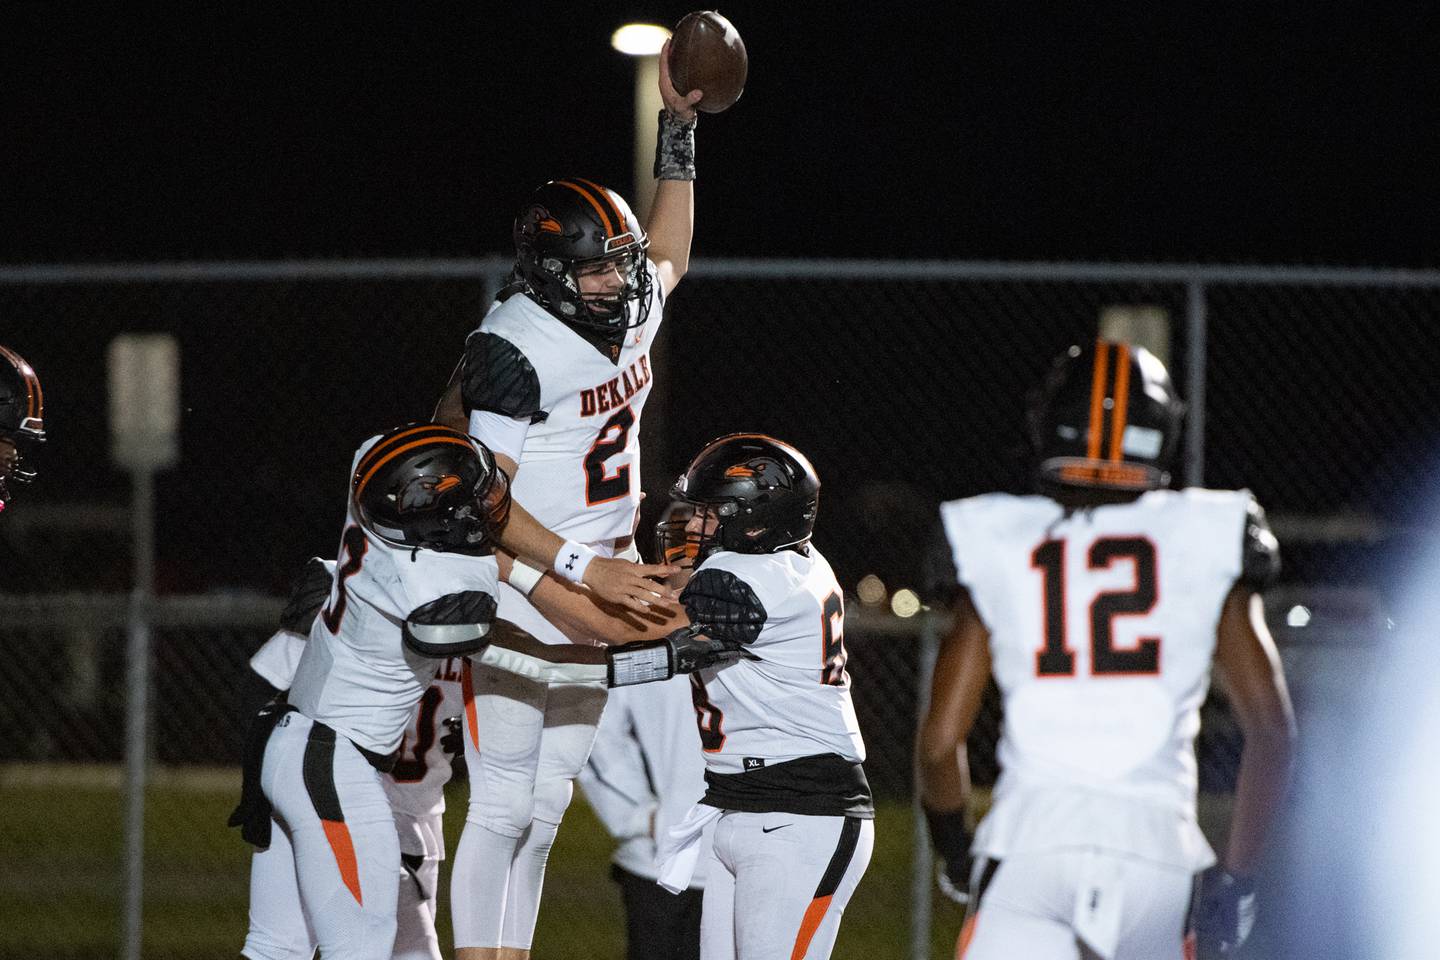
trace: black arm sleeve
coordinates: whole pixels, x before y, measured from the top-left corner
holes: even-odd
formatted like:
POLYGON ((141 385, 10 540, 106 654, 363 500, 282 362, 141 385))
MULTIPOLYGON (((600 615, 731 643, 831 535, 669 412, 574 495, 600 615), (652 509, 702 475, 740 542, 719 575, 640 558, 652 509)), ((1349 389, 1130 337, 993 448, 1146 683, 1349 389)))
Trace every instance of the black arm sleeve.
POLYGON ((402 628, 402 638, 406 647, 421 656, 435 659, 472 654, 485 649, 495 619, 496 601, 491 594, 480 591, 465 591, 446 595, 420 606, 408 616, 402 628))
POLYGON ((316 615, 328 598, 332 585, 332 576, 321 557, 311 557, 304 565, 292 583, 290 596, 280 616, 280 628, 302 635, 308 635, 316 615))
POLYGON ((1278 540, 1269 527, 1263 508, 1252 498, 1249 504, 1243 532, 1242 569, 1238 582, 1259 593, 1275 583, 1280 573, 1281 563, 1278 540))
POLYGON ((941 518, 937 515, 926 542, 922 566, 922 591, 925 602, 931 606, 940 609, 953 609, 961 590, 954 554, 941 518))
POLYGON ((689 581, 680 598, 692 623, 698 626, 705 635, 726 645, 737 646, 752 643, 757 639, 767 619, 767 614, 759 599, 747 583, 729 571, 714 569, 702 569, 689 581))
POLYGON ((462 371, 462 400, 467 414, 476 410, 492 412, 520 419, 528 417, 535 423, 546 418, 540 410, 540 387, 534 366, 514 344, 504 338, 482 331, 476 331, 467 339, 462 371))

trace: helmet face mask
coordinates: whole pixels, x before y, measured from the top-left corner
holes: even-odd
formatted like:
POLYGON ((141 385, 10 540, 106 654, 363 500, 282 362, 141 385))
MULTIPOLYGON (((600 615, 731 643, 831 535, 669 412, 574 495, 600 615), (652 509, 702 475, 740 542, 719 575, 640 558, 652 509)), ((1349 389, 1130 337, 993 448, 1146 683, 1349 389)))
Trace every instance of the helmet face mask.
POLYGON ((648 320, 651 284, 646 257, 648 238, 630 207, 617 193, 587 180, 577 178, 549 182, 537 189, 515 220, 513 235, 516 251, 516 271, 530 296, 560 321, 615 342, 648 320))
POLYGON ((486 447, 466 435, 442 426, 410 424, 385 433, 358 462, 352 484, 354 504, 361 523, 378 538, 397 547, 477 554, 489 553, 495 536, 507 521, 511 503, 508 479, 486 447))
POLYGON ((1073 347, 1055 363, 1027 413, 1037 483, 1042 492, 1060 499, 1102 499, 1130 496, 1169 485, 1183 417, 1183 404, 1176 394, 1164 365, 1143 347, 1099 339, 1091 350, 1073 347))
POLYGON ((657 554, 667 562, 681 563, 686 558, 694 564, 719 551, 756 554, 807 548, 818 511, 820 481, 808 459, 793 447, 770 437, 757 434, 735 434, 713 441, 697 455, 672 489, 671 499, 689 510, 679 516, 673 503, 666 519, 656 526, 657 554))

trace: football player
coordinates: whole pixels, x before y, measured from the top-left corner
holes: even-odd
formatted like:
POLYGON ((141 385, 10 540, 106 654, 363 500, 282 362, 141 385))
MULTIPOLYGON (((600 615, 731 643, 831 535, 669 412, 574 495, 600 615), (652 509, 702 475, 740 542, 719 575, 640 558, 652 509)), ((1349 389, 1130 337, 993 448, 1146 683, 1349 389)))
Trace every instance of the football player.
POLYGON ((934 559, 936 598, 955 614, 942 642, 929 706, 917 738, 922 799, 946 876, 969 891, 968 914, 957 949, 968 960, 1004 958, 1154 960, 1195 956, 1185 930, 1200 870, 1193 930, 1202 956, 1228 956, 1246 936, 1253 916, 1253 874, 1290 771, 1295 725, 1277 653, 1265 624, 1259 592, 1278 575, 1278 546, 1249 491, 1167 490, 1183 411, 1163 364, 1141 347, 1101 340, 1090 349, 1073 348, 1055 364, 1028 416, 1039 492, 1029 496, 993 494, 945 503, 934 559), (1213 663, 1218 668, 1245 737, 1229 840, 1220 866, 1197 825, 1194 744, 1213 663), (1004 699, 1004 721, 993 805, 972 839, 965 813, 968 794, 965 742, 992 674, 1004 699))
MULTIPOLYGON (((444 787, 452 772, 451 756, 460 750, 458 719, 461 708, 460 683, 464 660, 452 657, 442 662, 432 683, 422 696, 391 771, 380 779, 393 808, 404 873, 400 878, 397 905, 397 930, 391 960, 441 960, 435 923, 440 860, 445 856, 443 829, 444 787)), ((310 960, 316 952, 316 938, 301 909, 293 851, 283 831, 271 831, 269 846, 256 851, 251 862, 249 929, 242 955, 253 960, 310 960)), ((289 689, 311 628, 332 589, 335 562, 312 558, 303 568, 281 617, 280 629, 252 656, 248 717, 289 689)), ((244 826, 257 796, 245 797, 231 818, 231 826, 244 826)))
POLYGON ((685 820, 661 838, 661 884, 674 893, 685 888, 708 826, 714 832, 706 864, 700 954, 706 960, 829 957, 841 916, 869 862, 874 842, 874 809, 863 765, 865 750, 851 699, 844 643, 844 597, 826 560, 810 542, 818 508, 820 482, 810 462, 792 446, 759 434, 735 434, 710 443, 693 459, 671 495, 693 506, 693 515, 660 524, 657 534, 659 556, 694 556, 696 566, 680 597, 690 622, 728 655, 692 674, 692 695, 706 767, 707 791, 685 820))
MULTIPOLYGON (((668 296, 687 270, 693 225, 694 134, 698 89, 683 97, 672 88, 665 53, 661 53, 659 82, 662 99, 655 171, 659 181, 648 222, 643 226, 620 194, 585 178, 557 179, 536 189, 514 220, 515 279, 467 341, 464 359, 436 417, 466 430, 492 449, 501 468, 512 480, 517 513, 529 513, 546 529, 536 543, 507 538, 506 547, 523 555, 552 557, 555 575, 589 586, 641 614, 665 592, 643 576, 671 572, 669 568, 614 565, 612 558, 635 557, 631 526, 640 495, 639 431, 642 409, 653 385, 650 353, 668 296)), ((528 957, 548 854, 591 746, 605 700, 604 688, 556 690, 497 670, 475 668, 473 710, 467 705, 468 745, 484 740, 483 753, 466 746, 472 797, 451 878, 458 960, 528 957)), ((501 586, 499 614, 543 641, 562 643, 568 638, 517 590, 501 586)))
MULTIPOLYGON (((292 852, 303 921, 327 960, 388 960, 395 945, 403 859, 392 790, 387 785, 412 757, 400 751, 443 662, 473 654, 479 664, 516 671, 535 680, 600 685, 660 680, 697 667, 709 650, 708 640, 687 635, 634 645, 633 653, 590 645, 544 644, 495 615, 499 565, 489 546, 497 531, 505 527, 510 505, 507 481, 482 443, 444 426, 411 424, 365 442, 354 459, 347 516, 328 602, 311 626, 286 702, 274 702, 252 725, 242 804, 236 815, 246 839, 261 847, 270 846, 272 819, 281 826, 292 852)), ((578 616, 595 607, 586 598, 578 616)))
POLYGON ((0 344, 0 513, 5 509, 12 497, 10 482, 24 483, 35 479, 35 470, 26 467, 23 455, 26 447, 44 441, 43 398, 40 382, 32 367, 22 357, 0 344))

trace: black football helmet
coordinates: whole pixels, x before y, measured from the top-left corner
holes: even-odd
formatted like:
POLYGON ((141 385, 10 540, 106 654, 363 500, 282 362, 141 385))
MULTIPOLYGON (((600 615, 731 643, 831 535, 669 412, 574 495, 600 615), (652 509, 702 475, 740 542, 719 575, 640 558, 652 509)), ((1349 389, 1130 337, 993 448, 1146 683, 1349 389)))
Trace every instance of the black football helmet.
POLYGON ((651 281, 645 257, 649 239, 634 213, 620 194, 586 179, 575 178, 548 182, 535 190, 514 220, 513 235, 517 255, 516 272, 527 293, 553 315, 565 323, 603 337, 607 342, 620 343, 626 331, 643 325, 648 318, 651 281), (586 267, 613 261, 625 283, 615 296, 582 296, 580 274, 586 267))
POLYGON ((0 462, 0 511, 10 499, 9 481, 28 482, 36 477, 34 469, 26 465, 25 455, 29 446, 43 442, 45 438, 43 403, 43 395, 40 382, 32 367, 20 355, 0 345, 0 436, 14 446, 14 454, 6 450, 0 462))
POLYGON ((1125 494, 1168 486, 1180 434, 1184 408, 1161 361, 1141 346, 1101 339, 1091 348, 1073 346, 1057 360, 1032 403, 1027 417, 1038 483, 1042 492, 1106 491, 1125 494))
POLYGON ((412 423, 387 431, 361 458, 352 477, 352 494, 357 516, 368 531, 394 546, 480 554, 488 552, 497 531, 507 523, 511 502, 508 479, 486 446, 468 435, 441 425, 412 423))
POLYGON ((666 558, 694 557, 695 564, 720 550, 753 554, 772 553, 786 548, 804 549, 810 540, 818 510, 820 480, 809 460, 791 445, 761 434, 734 434, 712 441, 692 461, 671 490, 671 499, 692 506, 691 517, 676 516, 672 505, 670 518, 657 525, 657 557, 666 558))

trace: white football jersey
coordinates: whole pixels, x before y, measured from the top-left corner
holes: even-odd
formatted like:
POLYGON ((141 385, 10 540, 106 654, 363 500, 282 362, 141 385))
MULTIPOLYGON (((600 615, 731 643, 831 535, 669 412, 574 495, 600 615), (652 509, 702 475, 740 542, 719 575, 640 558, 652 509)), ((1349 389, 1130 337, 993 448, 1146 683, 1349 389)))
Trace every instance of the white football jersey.
MULTIPOLYGON (((395 547, 370 534, 360 525, 350 502, 329 601, 316 618, 290 690, 289 702, 311 719, 323 722, 364 748, 386 755, 398 749, 419 703, 443 661, 422 657, 408 650, 402 642, 402 622, 416 608, 448 594, 465 591, 497 594, 498 570, 495 558, 395 547)), ((377 438, 370 439, 358 450, 352 469, 377 438)))
MULTIPOLYGON (((630 536, 641 493, 639 435, 640 416, 653 384, 649 353, 662 321, 664 297, 655 264, 646 261, 651 280, 649 316, 644 324, 628 332, 614 361, 526 295, 515 294, 492 308, 478 328, 512 343, 534 368, 540 391, 537 413, 528 430, 512 488, 513 498, 555 534, 586 544, 630 536)), ((472 413, 471 432, 484 442, 485 430, 472 413)))
POLYGON ((423 817, 444 813, 444 788, 451 778, 453 770, 451 758, 442 748, 441 739, 446 732, 444 720, 459 717, 464 708, 461 686, 462 656, 437 661, 438 668, 432 683, 422 696, 400 746, 398 758, 388 777, 382 781, 395 811, 415 817, 423 817))
POLYGON ((945 503, 940 513, 960 580, 990 632, 992 670, 1004 700, 1004 721, 998 756, 1002 769, 990 813, 978 829, 976 851, 994 857, 1074 846, 1103 847, 1197 870, 1213 862, 1213 854, 1196 825, 1197 772, 1194 751, 1223 602, 1241 572, 1250 493, 1190 489, 1149 491, 1130 503, 1069 511, 1048 497, 995 494, 945 503))
POLYGON ((857 764, 865 759, 865 748, 852 702, 843 641, 844 619, 843 594, 827 561, 812 544, 807 555, 792 550, 756 555, 722 552, 711 555, 695 571, 719 570, 728 572, 749 586, 765 610, 766 618, 757 638, 743 647, 746 657, 692 674, 692 692, 708 771, 720 774, 742 773, 763 761, 765 765, 822 754, 834 754, 857 764))

